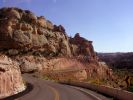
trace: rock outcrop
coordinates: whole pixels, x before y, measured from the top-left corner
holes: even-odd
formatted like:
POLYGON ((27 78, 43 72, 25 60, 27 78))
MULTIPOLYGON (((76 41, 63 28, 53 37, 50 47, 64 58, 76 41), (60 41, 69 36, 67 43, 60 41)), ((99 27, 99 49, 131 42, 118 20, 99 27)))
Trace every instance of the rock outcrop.
POLYGON ((75 53, 79 55, 80 54, 84 55, 85 56, 96 57, 92 44, 92 41, 89 41, 82 37, 81 38, 79 33, 78 33, 73 37, 75 38, 70 38, 70 44, 77 46, 77 50, 74 49, 76 48, 71 48, 75 51, 72 52, 75 53), (73 52, 76 51, 78 52, 73 52))
POLYGON ((31 52, 35 53, 38 52, 45 56, 70 56, 68 57, 75 56, 79 56, 81 55, 91 60, 96 60, 96 56, 92 45, 92 41, 89 41, 81 37, 80 37, 79 33, 76 34, 74 38, 70 38, 66 35, 64 27, 62 25, 56 26, 58 25, 53 25, 53 23, 47 20, 42 16, 38 17, 36 16, 31 12, 26 10, 22 10, 17 8, 4 8, 0 10, 0 49, 13 49, 9 51, 9 54, 14 55, 14 54, 18 54, 20 52, 31 52))
MULTIPOLYGON (((78 32, 72 39, 72 37, 68 37, 65 31, 65 28, 61 25, 58 26, 47 20, 42 16, 39 17, 34 15, 33 13, 27 10, 23 10, 18 8, 4 8, 0 9, 0 51, 6 54, 12 58, 18 65, 20 68, 22 72, 39 72, 43 74, 48 73, 59 71, 64 73, 63 74, 59 74, 56 76, 64 75, 60 77, 64 78, 68 78, 65 76, 69 75, 65 72, 67 71, 71 71, 70 75, 74 78, 75 78, 79 80, 84 80, 88 78, 88 77, 99 78, 104 78, 109 75, 109 69, 99 63, 91 41, 89 41, 82 37, 81 37, 78 32)), ((13 86, 19 86, 16 84, 12 83, 15 85, 13 86)), ((4 71, 3 67, 0 70, 4 71)), ((10 82, 10 79, 5 80, 10 82)), ((9 77, 13 75, 14 71, 9 77)), ((21 82, 21 77, 20 79, 20 84, 21 82)), ((6 76, 2 76, 0 77, 4 77, 6 76)))
POLYGON ((92 41, 89 41, 82 37, 81 38, 79 33, 78 33, 73 37, 75 38, 70 38, 69 41, 70 41, 72 54, 75 56, 79 56, 82 57, 91 62, 93 61, 97 62, 97 57, 92 44, 92 41))
POLYGON ((0 53, 0 99, 6 97, 20 92, 24 90, 25 88, 24 84, 23 83, 20 70, 18 66, 9 58, 5 55, 1 55, 0 53))
POLYGON ((68 37, 65 32, 65 29, 60 24, 59 26, 53 25, 53 23, 41 16, 42 17, 38 17, 36 16, 31 12, 27 10, 23 10, 16 8, 4 8, 0 10, 0 49, 16 49, 22 52, 31 51, 35 52, 38 51, 46 56, 53 55, 51 56, 58 55, 64 55, 71 56, 71 51, 69 46, 68 37))

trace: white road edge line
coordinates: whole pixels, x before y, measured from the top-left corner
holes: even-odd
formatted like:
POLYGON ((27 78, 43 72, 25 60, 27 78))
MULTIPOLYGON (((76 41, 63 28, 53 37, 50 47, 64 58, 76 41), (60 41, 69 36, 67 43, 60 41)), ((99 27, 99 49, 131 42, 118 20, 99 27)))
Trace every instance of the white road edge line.
POLYGON ((98 100, 102 100, 102 99, 98 97, 84 89, 77 87, 72 87, 79 90, 90 95, 98 100))

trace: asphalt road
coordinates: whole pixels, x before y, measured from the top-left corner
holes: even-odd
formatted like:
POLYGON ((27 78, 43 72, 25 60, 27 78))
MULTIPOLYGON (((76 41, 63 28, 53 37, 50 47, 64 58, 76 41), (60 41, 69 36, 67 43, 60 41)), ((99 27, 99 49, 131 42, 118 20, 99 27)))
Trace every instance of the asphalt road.
POLYGON ((24 80, 31 84, 33 86, 29 86, 30 89, 25 91, 25 93, 22 93, 18 95, 4 99, 7 100, 109 100, 109 98, 103 96, 90 90, 87 90, 82 88, 72 87, 73 86, 64 85, 48 81, 36 78, 31 75, 27 74, 24 74, 23 76, 24 80))

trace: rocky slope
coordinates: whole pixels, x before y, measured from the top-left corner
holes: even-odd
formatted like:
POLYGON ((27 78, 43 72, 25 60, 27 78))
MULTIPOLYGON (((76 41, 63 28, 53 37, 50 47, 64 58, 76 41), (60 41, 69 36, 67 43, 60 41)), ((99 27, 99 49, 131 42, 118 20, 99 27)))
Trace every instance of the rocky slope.
POLYGON ((11 58, 20 68, 22 73, 29 72, 38 72, 42 74, 44 74, 59 71, 63 73, 56 75, 59 77, 61 77, 61 79, 68 79, 72 77, 74 77, 72 79, 80 80, 84 80, 90 78, 98 79, 99 78, 111 78, 112 72, 107 66, 103 64, 98 62, 98 58, 95 53, 92 43, 92 41, 89 41, 82 37, 81 37, 78 32, 72 39, 72 37, 68 37, 63 26, 61 25, 58 26, 47 20, 42 16, 39 17, 34 15, 33 13, 27 10, 23 10, 18 8, 4 8, 0 9, 0 52, 4 53, 6 55, 10 56, 11 58))
POLYGON ((62 56, 60 55, 67 56, 77 56, 81 55, 89 57, 91 59, 95 59, 95 53, 93 49, 92 42, 93 41, 89 41, 79 36, 81 35, 77 34, 76 34, 74 38, 70 38, 66 35, 65 30, 62 25, 57 26, 52 24, 51 22, 47 20, 43 17, 42 16, 40 17, 35 16, 33 13, 27 10, 23 10, 16 8, 4 8, 0 10, 0 38, 0 48, 6 50, 8 49, 9 54, 14 55, 20 53, 26 52, 30 52, 34 54, 39 53, 46 57, 46 56, 50 57, 51 56, 62 56))
POLYGON ((9 58, 5 55, 0 54, 0 99, 6 97, 20 92, 24 90, 25 88, 24 84, 23 83, 20 70, 18 66, 9 58))
POLYGON ((118 53, 98 53, 99 59, 101 61, 102 61, 106 62, 109 67, 113 69, 114 75, 115 76, 113 84, 114 86, 118 87, 118 86, 123 89, 130 90, 130 87, 132 92, 133 80, 133 53, 131 52, 124 53, 120 52, 118 53), (129 84, 127 81, 127 80, 130 82, 129 84))
POLYGON ((70 56, 71 54, 71 53, 70 49, 68 40, 69 41, 64 29, 61 25, 59 26, 54 25, 43 17, 42 16, 40 17, 35 16, 33 13, 27 10, 24 10, 26 11, 16 8, 4 8, 0 10, 0 34, 0 48, 3 49, 17 49, 12 52, 12 54, 15 54, 19 52, 25 52, 29 51, 35 53, 36 51, 43 54, 45 56, 63 55, 67 55, 70 56))
MULTIPOLYGON (((77 62, 81 64, 78 65, 83 65, 79 67, 81 68, 83 67, 85 68, 94 69, 97 74, 101 72, 97 71, 98 70, 102 68, 103 68, 106 74, 107 68, 102 67, 99 63, 92 44, 92 41, 89 41, 82 37, 81 37, 78 32, 72 39, 72 37, 68 37, 63 26, 61 25, 58 26, 47 20, 42 16, 39 17, 34 15, 33 13, 27 10, 23 10, 18 8, 2 8, 0 11, 0 47, 1 51, 12 57, 16 62, 19 62, 19 65, 22 71, 25 72, 37 71, 41 69, 45 70, 50 69, 50 70, 59 69, 61 70, 65 68, 72 68, 72 66, 79 68, 78 67, 76 64, 77 62), (58 68, 58 66, 53 67, 53 65, 57 65, 55 64, 62 66, 58 68), (71 59, 74 59, 74 61, 70 63, 71 59), (94 67, 88 67, 90 66, 96 66, 94 67), (59 62, 65 62, 63 63, 59 64, 61 63, 59 62), (70 64, 65 64, 65 63, 69 63, 70 64), (63 58, 65 59, 60 59, 63 58)), ((92 73, 93 75, 93 70, 92 73)))

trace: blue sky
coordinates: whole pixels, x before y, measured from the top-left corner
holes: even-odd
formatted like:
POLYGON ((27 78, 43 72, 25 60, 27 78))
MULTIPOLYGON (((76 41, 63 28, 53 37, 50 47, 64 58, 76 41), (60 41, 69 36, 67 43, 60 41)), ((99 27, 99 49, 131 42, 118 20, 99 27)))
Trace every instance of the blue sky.
POLYGON ((75 33, 81 33, 81 36, 87 38, 88 40, 92 40, 94 45, 95 51, 100 52, 129 52, 133 51, 133 0, 0 0, 0 7, 17 7, 30 10, 39 16, 42 15, 53 22, 53 23, 58 25, 61 24, 64 26, 68 35, 74 36, 75 33))

